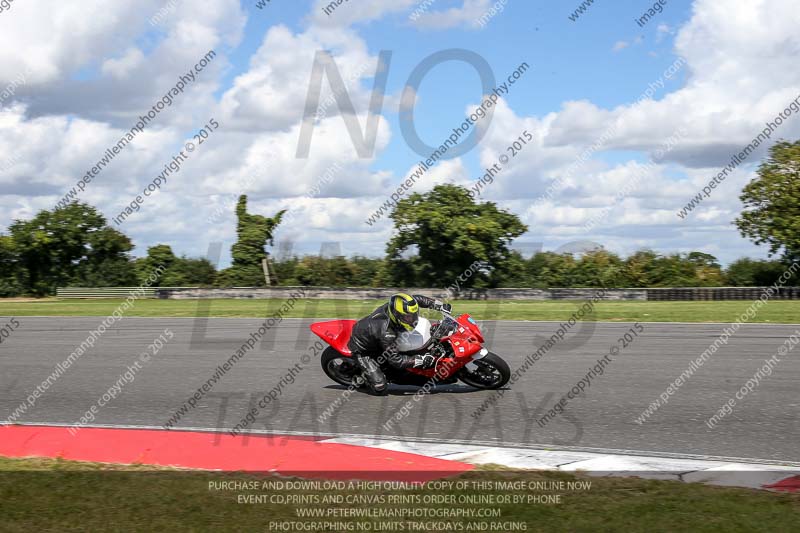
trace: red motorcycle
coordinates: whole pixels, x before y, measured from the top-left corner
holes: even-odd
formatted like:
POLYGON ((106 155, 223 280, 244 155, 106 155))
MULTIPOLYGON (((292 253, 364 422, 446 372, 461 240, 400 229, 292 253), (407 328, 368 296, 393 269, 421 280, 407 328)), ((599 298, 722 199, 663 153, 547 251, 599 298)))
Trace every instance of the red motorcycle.
MULTIPOLYGON (((434 368, 397 370, 385 362, 378 361, 390 384, 423 386, 435 378, 437 383, 454 383, 459 380, 468 385, 482 390, 499 389, 510 380, 510 368, 502 358, 483 347, 484 338, 477 323, 468 313, 455 317, 441 309, 442 317, 441 321, 433 323, 421 315, 415 330, 399 334, 396 342, 399 352, 410 355, 427 354, 434 356, 436 363, 434 368)), ((321 353, 321 366, 326 375, 339 384, 349 387, 360 375, 360 368, 353 360, 348 344, 356 320, 336 320, 314 323, 309 328, 330 346, 321 353)))

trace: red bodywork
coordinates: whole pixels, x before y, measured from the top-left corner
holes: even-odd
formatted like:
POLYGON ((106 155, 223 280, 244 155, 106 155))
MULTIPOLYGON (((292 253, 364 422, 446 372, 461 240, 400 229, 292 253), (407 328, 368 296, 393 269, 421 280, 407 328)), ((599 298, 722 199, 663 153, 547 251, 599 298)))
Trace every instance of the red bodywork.
MULTIPOLYGON (((449 377, 473 359, 473 356, 481 350, 484 339, 479 327, 468 314, 463 314, 456 318, 459 327, 450 335, 440 339, 442 343, 447 343, 451 346, 454 356, 440 359, 435 368, 426 370, 408 369, 409 372, 431 378, 438 372, 438 378, 443 379, 449 377)), ((335 320, 331 321, 314 323, 310 327, 312 332, 344 356, 351 357, 352 353, 347 346, 356 320, 335 320)))

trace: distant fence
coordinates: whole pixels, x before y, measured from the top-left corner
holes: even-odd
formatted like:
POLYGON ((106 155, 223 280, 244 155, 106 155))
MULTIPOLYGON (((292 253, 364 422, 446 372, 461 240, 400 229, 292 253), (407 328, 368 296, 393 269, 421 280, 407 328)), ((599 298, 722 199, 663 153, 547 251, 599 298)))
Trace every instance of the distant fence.
MULTIPOLYGON (((301 288, 305 298, 318 299, 385 299, 400 290, 442 298, 445 292, 439 289, 355 288, 305 287, 235 288, 216 289, 210 288, 162 287, 144 289, 144 298, 177 299, 204 299, 221 298, 244 299, 287 299, 301 288)), ((710 301, 733 300, 757 300, 763 293, 765 287, 699 287, 695 288, 664 288, 606 289, 603 299, 621 301, 710 301)), ((542 289, 503 288, 462 291, 456 298, 471 300, 584 300, 592 298, 599 290, 591 288, 564 288, 542 289)), ((137 287, 120 287, 116 288, 59 288, 56 295, 61 298, 124 298, 137 287)), ((775 290, 771 300, 800 300, 800 287, 785 287, 775 290)))
MULTIPOLYGON (((338 288, 316 287, 274 287, 268 288, 200 289, 190 289, 180 288, 157 290, 158 298, 174 299, 223 298, 246 299, 265 299, 269 298, 286 299, 301 290, 306 298, 354 299, 387 299, 393 294, 400 291, 442 298, 446 295, 443 289, 407 288, 338 288)), ((455 298, 475 300, 584 300, 592 298, 596 294, 598 289, 485 289, 487 290, 462 291, 455 298)), ((646 300, 646 294, 643 289, 607 289, 603 299, 610 300, 646 300)))
MULTIPOLYGON (((696 288, 651 288, 645 289, 647 295, 646 299, 650 301, 690 301, 755 300, 761 297, 767 287, 721 287, 717 288, 700 287, 696 288)), ((800 287, 782 287, 774 290, 771 300, 791 300, 800 299, 800 287)))
POLYGON ((84 288, 70 287, 65 288, 57 288, 57 292, 56 296, 60 298, 83 298, 87 299, 96 298, 126 298, 132 291, 136 291, 142 294, 141 298, 158 298, 157 291, 175 289, 166 287, 162 288, 148 287, 149 288, 131 287, 84 288))

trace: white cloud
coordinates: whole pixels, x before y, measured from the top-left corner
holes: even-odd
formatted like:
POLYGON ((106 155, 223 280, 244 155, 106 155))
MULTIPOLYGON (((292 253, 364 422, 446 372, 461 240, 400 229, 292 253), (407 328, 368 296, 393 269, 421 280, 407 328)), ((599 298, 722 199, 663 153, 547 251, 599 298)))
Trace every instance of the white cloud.
POLYGON ((484 17, 495 16, 503 12, 509 0, 463 0, 462 6, 443 9, 437 9, 439 0, 371 0, 367 2, 345 2, 334 9, 330 9, 331 0, 316 0, 309 17, 313 25, 320 27, 346 27, 354 24, 374 21, 392 15, 407 14, 407 22, 420 29, 441 30, 456 28, 461 28, 474 30, 483 27, 480 20, 484 17))
POLYGON ((662 23, 657 26, 657 31, 656 42, 659 43, 663 41, 667 36, 674 34, 674 29, 667 24, 662 23))
POLYGON ((30 84, 45 84, 67 79, 69 75, 99 59, 98 55, 125 47, 145 27, 143 14, 154 10, 159 3, 154 0, 117 0, 112 6, 101 0, 87 0, 80 2, 62 2, 55 0, 30 0, 14 3, 14 9, 0 18, 0 81, 12 80, 19 73, 31 69, 30 84))
MULTIPOLYGON (((228 124, 235 122, 238 127, 256 130, 281 130, 299 122, 302 118, 311 80, 311 74, 316 54, 324 50, 331 51, 348 93, 356 108, 366 109, 372 88, 362 87, 362 79, 374 76, 379 66, 378 58, 368 53, 365 43, 349 30, 334 31, 312 28, 305 33, 294 34, 285 26, 273 26, 268 32, 260 48, 251 59, 249 70, 236 78, 232 86, 222 97, 221 110, 228 124)), ((324 74, 319 104, 323 104, 333 97, 330 86, 330 78, 324 74)), ((325 106, 326 116, 338 114, 338 102, 325 106)))
POLYGON ((133 70, 141 67, 145 59, 143 52, 137 48, 130 48, 119 58, 109 59, 103 62, 101 69, 102 73, 118 79, 130 79, 133 70))
POLYGON ((129 128, 133 119, 146 111, 175 84, 179 76, 188 72, 210 50, 216 50, 217 56, 169 111, 159 116, 159 124, 170 123, 186 128, 195 127, 194 109, 207 109, 216 104, 213 94, 220 76, 228 65, 222 46, 238 44, 245 21, 238 0, 215 0, 178 8, 175 14, 155 31, 147 21, 163 4, 154 0, 141 1, 121 0, 113 5, 93 0, 78 4, 40 0, 29 0, 16 6, 12 17, 0 17, 0 25, 10 25, 0 31, 0 81, 10 79, 26 68, 31 69, 26 84, 17 91, 16 99, 29 104, 29 115, 76 115, 129 128), (28 50, 23 54, 15 53, 21 49, 28 50))
POLYGON ((367 22, 377 20, 391 14, 404 12, 416 4, 418 0, 371 0, 367 2, 357 1, 347 1, 339 5, 333 11, 327 7, 332 3, 331 0, 315 0, 309 17, 313 24, 320 27, 345 27, 360 22, 367 22))
POLYGON ((614 45, 612 49, 614 52, 620 51, 630 46, 630 45, 631 44, 626 41, 617 41, 614 45))
POLYGON ((414 25, 420 28, 441 30, 459 27, 467 29, 481 29, 492 16, 496 16, 504 10, 508 0, 464 0, 462 7, 455 7, 444 10, 429 11, 421 15, 418 19, 414 21, 414 25), (492 11, 493 4, 498 6, 492 11))

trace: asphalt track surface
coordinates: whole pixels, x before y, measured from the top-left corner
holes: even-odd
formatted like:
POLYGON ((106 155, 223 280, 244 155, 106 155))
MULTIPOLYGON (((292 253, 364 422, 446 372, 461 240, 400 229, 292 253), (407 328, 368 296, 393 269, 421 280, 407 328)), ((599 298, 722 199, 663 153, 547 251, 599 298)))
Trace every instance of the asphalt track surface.
MULTIPOLYGON (((645 323, 643 332, 606 367, 604 375, 596 377, 584 395, 569 401, 564 413, 542 428, 535 421, 572 388, 633 324, 624 323, 579 323, 481 417, 470 416, 493 393, 474 390, 464 385, 449 385, 413 401, 414 388, 394 387, 387 398, 356 393, 332 416, 320 424, 318 418, 345 390, 325 377, 312 347, 317 339, 308 329, 309 319, 287 319, 273 328, 261 343, 220 379, 175 427, 230 429, 299 362, 311 358, 275 400, 259 412, 254 430, 325 435, 362 435, 520 445, 589 448, 746 458, 800 463, 800 348, 783 357, 771 374, 712 430, 704 423, 750 379, 800 325, 745 325, 646 422, 638 425, 635 418, 716 339, 726 325, 645 323), (410 400, 409 415, 390 430, 381 426, 410 400)), ((99 410, 94 424, 132 426, 162 426, 264 321, 256 319, 189 319, 179 318, 125 318, 111 328, 19 419, 19 423, 74 424, 166 328, 174 332, 174 337, 109 404, 99 410)), ((21 326, 0 344, 0 423, 101 323, 101 318, 18 317, 21 326)), ((513 370, 560 326, 554 322, 490 321, 483 323, 491 350, 505 357, 513 370)))

